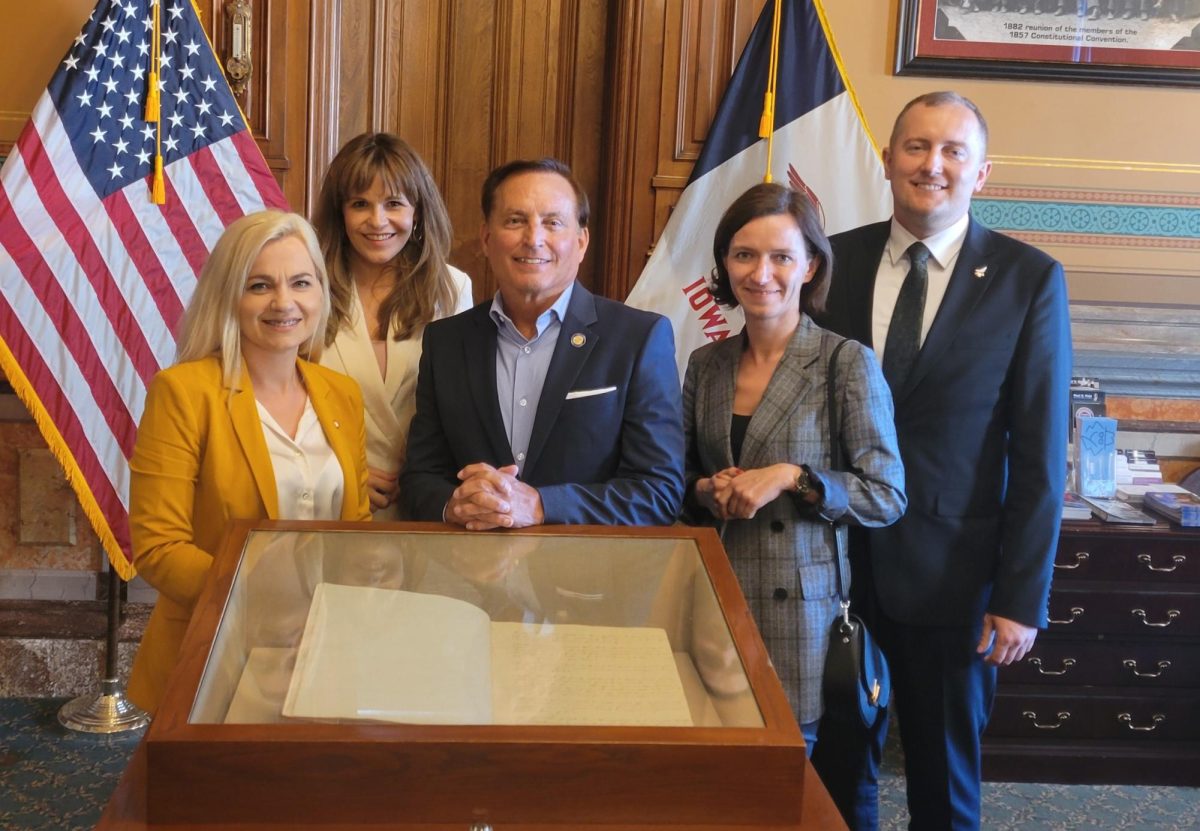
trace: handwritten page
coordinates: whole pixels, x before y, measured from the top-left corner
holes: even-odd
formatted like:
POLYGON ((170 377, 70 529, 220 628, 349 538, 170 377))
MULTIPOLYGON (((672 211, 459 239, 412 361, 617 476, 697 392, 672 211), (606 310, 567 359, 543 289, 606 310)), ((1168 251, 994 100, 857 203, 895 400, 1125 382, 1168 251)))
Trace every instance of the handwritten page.
POLYGON ((286 718, 369 720, 446 724, 629 725, 690 726, 694 723, 665 630, 657 628, 491 622, 485 612, 462 600, 405 591, 321 583, 316 589, 281 713, 286 718))
POLYGON ((693 720, 665 630, 656 628, 510 623, 493 622, 492 626, 493 706, 496 724, 671 726, 692 726, 693 720))

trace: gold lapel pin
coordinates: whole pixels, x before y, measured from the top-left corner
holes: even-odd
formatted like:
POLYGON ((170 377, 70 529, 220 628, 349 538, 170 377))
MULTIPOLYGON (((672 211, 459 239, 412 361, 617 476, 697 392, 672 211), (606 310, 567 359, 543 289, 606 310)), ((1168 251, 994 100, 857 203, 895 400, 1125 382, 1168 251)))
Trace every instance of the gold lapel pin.
POLYGON ((584 334, 581 333, 577 333, 572 336, 570 341, 572 346, 578 348, 584 346, 586 342, 586 338, 584 334))
POLYGON ((974 270, 974 277, 978 279, 985 277, 987 272, 988 266, 984 265, 979 267, 974 270))

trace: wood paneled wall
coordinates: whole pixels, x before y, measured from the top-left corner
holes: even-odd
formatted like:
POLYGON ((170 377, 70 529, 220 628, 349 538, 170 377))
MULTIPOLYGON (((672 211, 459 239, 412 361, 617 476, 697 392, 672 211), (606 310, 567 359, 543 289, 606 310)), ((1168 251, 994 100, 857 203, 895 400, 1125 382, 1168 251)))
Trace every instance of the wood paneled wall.
POLYGON ((619 59, 611 65, 611 103, 605 143, 611 149, 605 174, 610 187, 604 205, 612 230, 606 242, 610 277, 604 287, 606 295, 623 299, 633 286, 686 183, 707 133, 711 119, 765 0, 618 0, 611 39, 619 59))
MULTIPOLYGON (((455 230, 452 261, 473 276, 477 299, 495 290, 478 245, 480 186, 490 168, 514 158, 553 155, 569 163, 590 195, 601 193, 607 8, 603 0, 313 0, 313 85, 309 185, 310 201, 317 194, 325 166, 344 141, 366 130, 390 130, 412 143, 430 167, 446 201, 455 230)), ((596 248, 584 266, 583 282, 592 283, 601 259, 596 248)), ((604 218, 598 216, 592 228, 593 244, 604 235, 604 218)))
MULTIPOLYGON (((309 74, 310 3, 305 0, 252 0, 252 59, 254 68, 239 103, 270 169, 275 175, 294 210, 304 213, 307 195, 306 171, 309 74)), ((227 10, 232 0, 196 0, 202 22, 208 32, 218 59, 223 67, 230 51, 230 28, 227 10)))
POLYGON ((592 247, 580 276, 586 285, 620 300, 634 283, 689 174, 717 103, 765 0, 313 0, 308 207, 318 191, 325 166, 343 142, 365 130, 391 130, 410 141, 429 164, 445 198, 455 230, 452 261, 474 277, 476 298, 488 297, 495 288, 478 245, 480 185, 490 168, 514 158, 554 155, 571 165, 593 202, 592 247))

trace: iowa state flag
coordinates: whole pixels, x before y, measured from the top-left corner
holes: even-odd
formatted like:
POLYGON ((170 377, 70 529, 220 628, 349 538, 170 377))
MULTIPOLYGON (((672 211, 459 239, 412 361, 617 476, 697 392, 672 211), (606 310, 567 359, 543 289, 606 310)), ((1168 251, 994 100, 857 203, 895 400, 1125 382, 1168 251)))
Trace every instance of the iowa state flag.
POLYGON ((144 117, 152 48, 153 12, 151 0, 100 0, 52 77, 0 173, 0 365, 56 455, 117 572, 128 579, 133 571, 128 561, 128 464, 148 384, 156 371, 175 362, 175 330, 205 259, 226 225, 247 212, 287 205, 246 125, 189 0, 164 0, 159 11, 161 123, 148 125, 144 117), (156 148, 164 162, 165 205, 150 202, 150 180, 156 148))
MULTIPOLYGON (((766 3, 719 106, 691 178, 626 303, 666 315, 673 323, 681 379, 691 352, 703 344, 738 332, 742 325, 741 311, 719 308, 706 289, 713 266, 712 243, 716 226, 724 210, 746 189, 763 181, 767 163, 767 141, 757 137, 768 78, 774 1, 766 3)), ((879 156, 863 125, 858 108, 842 74, 820 4, 811 0, 783 0, 779 48, 772 179, 807 191, 819 206, 829 235, 891 216, 891 199, 879 156)))

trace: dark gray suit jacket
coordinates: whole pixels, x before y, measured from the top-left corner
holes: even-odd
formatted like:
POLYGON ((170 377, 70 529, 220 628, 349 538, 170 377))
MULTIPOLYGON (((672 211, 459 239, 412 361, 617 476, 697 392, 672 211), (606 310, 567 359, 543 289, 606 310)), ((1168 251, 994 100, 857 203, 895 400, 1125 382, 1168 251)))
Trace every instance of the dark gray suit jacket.
MULTIPOLYGON (((861 345, 850 342, 837 358, 836 379, 840 435, 845 464, 853 470, 831 471, 826 389, 830 354, 841 338, 802 318, 748 425, 738 466, 747 470, 784 462, 809 465, 825 494, 820 515, 787 492, 760 510, 753 519, 726 522, 723 542, 776 670, 801 723, 814 721, 822 715, 821 680, 830 627, 838 608, 839 597, 834 562, 838 547, 829 522, 876 526, 894 521, 904 509, 903 477, 892 418, 890 394, 873 353, 861 345)), ((694 480, 734 465, 729 438, 737 370, 744 342, 741 334, 697 349, 690 358, 684 388, 684 419, 687 444, 686 471, 691 495, 694 480)), ((713 522, 711 515, 689 498, 688 517, 692 522, 713 522)), ((848 572, 843 538, 843 569, 848 572)))

